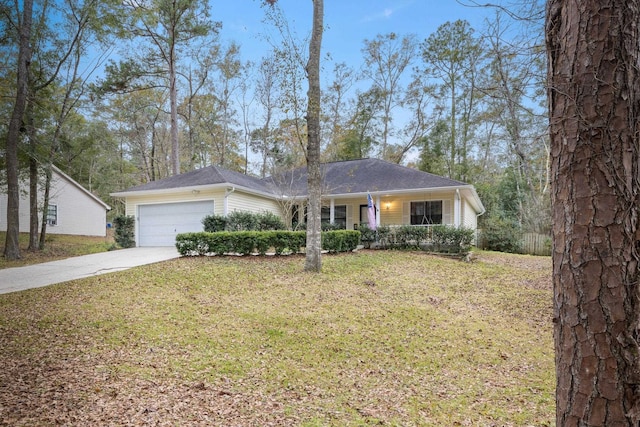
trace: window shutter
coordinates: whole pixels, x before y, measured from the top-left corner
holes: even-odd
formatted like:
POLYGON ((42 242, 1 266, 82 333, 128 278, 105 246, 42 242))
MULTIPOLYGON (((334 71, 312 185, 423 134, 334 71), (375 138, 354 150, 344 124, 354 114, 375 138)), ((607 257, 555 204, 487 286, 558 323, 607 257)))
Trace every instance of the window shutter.
POLYGON ((443 224, 452 225, 453 225, 453 218, 452 205, 451 200, 443 200, 443 224))
POLYGON ((410 218, 410 202, 403 202, 402 215, 402 223, 403 225, 407 225, 411 223, 410 218))

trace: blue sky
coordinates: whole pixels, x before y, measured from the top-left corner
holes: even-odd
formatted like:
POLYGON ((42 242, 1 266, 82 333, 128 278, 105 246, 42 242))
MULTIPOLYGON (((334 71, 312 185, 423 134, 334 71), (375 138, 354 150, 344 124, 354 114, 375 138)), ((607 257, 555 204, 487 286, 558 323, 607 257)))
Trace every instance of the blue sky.
MULTIPOLYGON (((445 22, 460 19, 467 19, 475 29, 481 29, 485 17, 493 15, 492 9, 467 7, 454 0, 325 0, 325 30, 323 38, 323 54, 330 54, 333 62, 344 62, 355 67, 359 66, 362 61, 361 49, 365 39, 373 39, 378 34, 387 34, 393 32, 402 35, 411 33, 416 35, 421 42, 445 22)), ((261 6, 261 0, 210 0, 211 19, 222 22, 221 39, 227 42, 233 40, 240 44, 244 59, 258 62, 262 56, 268 54, 269 46, 262 35, 274 30, 263 22, 264 12, 261 6)), ((301 38, 306 37, 311 24, 312 0, 279 0, 280 7, 284 10, 287 19, 301 38)))

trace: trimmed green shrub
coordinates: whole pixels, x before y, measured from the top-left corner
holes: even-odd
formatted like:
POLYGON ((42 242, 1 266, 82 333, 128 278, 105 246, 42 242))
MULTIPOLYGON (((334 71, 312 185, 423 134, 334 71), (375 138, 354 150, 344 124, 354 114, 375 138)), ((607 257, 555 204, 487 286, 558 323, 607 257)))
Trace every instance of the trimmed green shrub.
POLYGON ((280 231, 268 231, 264 232, 250 231, 240 232, 211 232, 181 233, 176 236, 176 248, 181 255, 186 256, 221 255, 235 253, 246 255, 256 252, 264 255, 270 248, 274 248, 277 255, 288 251, 296 254, 305 244, 306 232, 280 231))
POLYGON ((268 232, 271 236, 271 247, 273 247, 276 254, 279 255, 285 252, 289 252, 296 253, 300 251, 300 249, 306 245, 306 231, 292 231, 280 230, 268 232))
POLYGON ((256 246, 257 234, 260 232, 252 231, 240 231, 242 232, 229 233, 232 248, 231 252, 237 253, 241 255, 248 255, 254 252, 256 246))
POLYGON ((379 245, 379 247, 383 248, 392 247, 395 242, 395 237, 392 233, 391 227, 385 225, 381 225, 377 227, 375 232, 377 236, 377 240, 379 245))
POLYGON ((206 216, 202 221, 204 227, 204 231, 209 232, 234 231, 256 231, 279 230, 285 230, 286 226, 280 217, 271 212, 255 213, 243 211, 234 211, 227 216, 213 215, 206 216))
POLYGON ((342 230, 341 226, 338 224, 325 222, 321 224, 321 231, 329 231, 342 230))
POLYGON ((356 230, 334 230, 322 232, 321 236, 322 242, 322 249, 332 253, 351 251, 355 250, 360 242, 360 232, 356 230))
POLYGON ((203 218, 202 223, 204 227, 204 231, 209 232, 214 232, 225 231, 227 224, 227 218, 223 216, 217 215, 210 215, 203 218))
POLYGON ((286 230, 286 226, 281 218, 273 213, 268 211, 262 213, 256 214, 256 231, 279 230, 286 230))
MULTIPOLYGON (((181 255, 186 256, 220 255, 235 253, 243 255, 251 254, 256 252, 263 255, 272 247, 277 256, 287 252, 298 253, 306 244, 306 233, 302 231, 271 230, 262 232, 258 231, 218 232, 213 233, 207 232, 185 233, 176 235, 176 248, 181 255)), ((352 230, 336 230, 322 233, 322 248, 330 252, 341 252, 355 250, 360 241, 360 232, 352 230)))
POLYGON ((113 220, 115 227, 115 231, 114 238, 116 242, 120 247, 125 248, 130 248, 135 246, 135 218, 132 216, 119 215, 121 216, 115 216, 113 220))
POLYGON ((395 245, 400 248, 407 249, 419 249, 427 243, 431 234, 431 227, 417 226, 407 225, 403 225, 393 229, 395 239, 395 245))
POLYGON ((241 231, 256 230, 257 222, 256 215, 250 212, 240 211, 233 211, 226 216, 227 222, 226 231, 241 231))
POLYGON ((436 252, 461 253, 467 252, 470 248, 474 238, 475 233, 473 229, 443 225, 437 225, 428 227, 407 225, 393 227, 385 226, 379 226, 376 231, 369 229, 366 225, 360 226, 361 240, 366 245, 376 241, 379 248, 388 249, 421 249, 432 250, 436 252))
POLYGON ((433 245, 433 249, 437 252, 460 253, 465 253, 469 251, 474 238, 475 231, 469 228, 444 225, 438 225, 431 227, 432 234, 431 239, 433 245))
POLYGON ((361 234, 360 239, 361 243, 367 248, 370 248, 372 243, 376 242, 376 231, 371 229, 368 225, 363 223, 359 225, 358 230, 361 234))

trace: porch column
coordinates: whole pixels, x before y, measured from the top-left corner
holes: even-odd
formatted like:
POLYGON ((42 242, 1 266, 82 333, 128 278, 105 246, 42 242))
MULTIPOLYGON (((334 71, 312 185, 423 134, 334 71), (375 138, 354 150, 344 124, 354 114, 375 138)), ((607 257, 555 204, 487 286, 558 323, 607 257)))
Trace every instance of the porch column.
POLYGON ((335 201, 332 197, 330 200, 330 221, 329 219, 330 224, 332 224, 334 223, 335 215, 335 201))
POLYGON ((460 227, 461 223, 461 198, 459 190, 457 188, 454 197, 454 226, 456 227, 460 227))
POLYGON ((381 212, 380 205, 381 201, 380 200, 380 195, 376 196, 375 206, 376 214, 376 228, 378 228, 379 227, 381 223, 380 220, 380 216, 381 212))

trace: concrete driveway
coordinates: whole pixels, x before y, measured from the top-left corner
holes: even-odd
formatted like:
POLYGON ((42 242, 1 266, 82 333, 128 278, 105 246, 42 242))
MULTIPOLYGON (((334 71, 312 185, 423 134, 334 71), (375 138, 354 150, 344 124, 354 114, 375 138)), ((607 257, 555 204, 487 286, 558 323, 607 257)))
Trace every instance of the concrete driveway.
POLYGON ((4 269, 0 269, 0 294, 14 292, 27 289, 40 287, 72 280, 128 269, 134 267, 172 259, 180 256, 175 247, 144 247, 142 248, 132 248, 93 254, 33 265, 29 266, 4 269))

